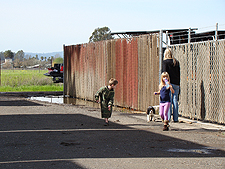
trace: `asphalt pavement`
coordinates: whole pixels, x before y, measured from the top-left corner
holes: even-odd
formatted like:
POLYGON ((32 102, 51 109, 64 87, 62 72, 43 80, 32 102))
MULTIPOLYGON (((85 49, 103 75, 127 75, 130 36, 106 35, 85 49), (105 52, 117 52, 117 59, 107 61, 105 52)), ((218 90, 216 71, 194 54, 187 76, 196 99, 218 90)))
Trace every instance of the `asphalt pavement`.
POLYGON ((132 112, 125 109, 114 109, 109 126, 104 126, 104 122, 101 118, 99 105, 94 103, 88 103, 82 100, 65 104, 57 103, 58 104, 32 100, 23 96, 5 94, 1 93, 0 98, 0 168, 8 169, 29 168, 36 169, 59 168, 68 169, 72 168, 81 169, 136 169, 140 169, 155 168, 159 169, 180 168, 184 169, 188 168, 221 169, 225 169, 225 126, 182 118, 179 118, 180 123, 176 123, 170 122, 170 131, 162 131, 163 125, 158 115, 155 116, 156 121, 147 122, 145 112, 132 112))

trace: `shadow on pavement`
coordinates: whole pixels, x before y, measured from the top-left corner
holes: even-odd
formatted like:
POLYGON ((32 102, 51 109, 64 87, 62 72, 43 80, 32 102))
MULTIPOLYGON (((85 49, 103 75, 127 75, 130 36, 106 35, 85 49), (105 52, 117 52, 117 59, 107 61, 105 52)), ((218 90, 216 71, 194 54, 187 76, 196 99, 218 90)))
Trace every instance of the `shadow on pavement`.
POLYGON ((103 126, 103 120, 80 114, 37 114, 33 115, 6 115, 0 116, 0 138, 1 142, 0 149, 0 168, 83 168, 75 163, 72 159, 89 158, 132 158, 161 157, 165 158, 170 157, 225 157, 225 151, 208 148, 198 144, 189 141, 178 139, 155 133, 137 129, 111 122, 109 126, 103 126))
POLYGON ((16 101, 11 100, 9 101, 0 101, 0 106, 44 106, 41 104, 35 103, 30 101, 24 100, 14 100, 16 101))

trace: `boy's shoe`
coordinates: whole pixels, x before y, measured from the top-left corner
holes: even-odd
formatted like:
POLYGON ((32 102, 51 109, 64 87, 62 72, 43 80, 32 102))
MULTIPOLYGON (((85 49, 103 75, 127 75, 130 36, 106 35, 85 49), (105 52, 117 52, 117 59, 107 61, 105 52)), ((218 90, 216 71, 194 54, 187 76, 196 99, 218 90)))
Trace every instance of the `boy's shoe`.
POLYGON ((104 126, 108 126, 109 124, 109 122, 105 122, 104 126))

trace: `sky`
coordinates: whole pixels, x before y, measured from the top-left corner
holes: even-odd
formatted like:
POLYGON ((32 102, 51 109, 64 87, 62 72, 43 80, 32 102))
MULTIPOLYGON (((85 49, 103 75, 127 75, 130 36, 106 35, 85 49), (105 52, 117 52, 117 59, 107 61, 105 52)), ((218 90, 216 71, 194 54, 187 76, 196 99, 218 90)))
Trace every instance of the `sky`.
POLYGON ((163 29, 179 29, 198 28, 198 32, 204 32, 210 30, 215 30, 217 22, 220 30, 225 30, 225 0, 19 0, 0 0, 0 52, 8 50, 15 52, 22 50, 25 52, 40 53, 46 53, 63 51, 63 45, 73 45, 87 43, 92 33, 96 28, 100 28, 106 26, 110 28, 111 32, 134 31, 151 31, 163 29))

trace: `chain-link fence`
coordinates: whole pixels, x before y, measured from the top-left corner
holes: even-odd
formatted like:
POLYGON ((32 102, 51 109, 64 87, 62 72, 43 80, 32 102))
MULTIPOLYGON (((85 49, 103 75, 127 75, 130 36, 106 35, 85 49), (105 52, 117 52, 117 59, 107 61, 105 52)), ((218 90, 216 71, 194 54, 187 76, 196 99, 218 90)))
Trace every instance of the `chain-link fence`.
POLYGON ((182 116, 198 119, 221 123, 225 123, 225 107, 224 109, 225 101, 224 82, 225 74, 224 76, 225 64, 225 40, 220 40, 218 41, 210 41, 180 45, 176 45, 171 47, 173 52, 174 57, 179 60, 181 69, 181 90, 179 112, 182 116))

